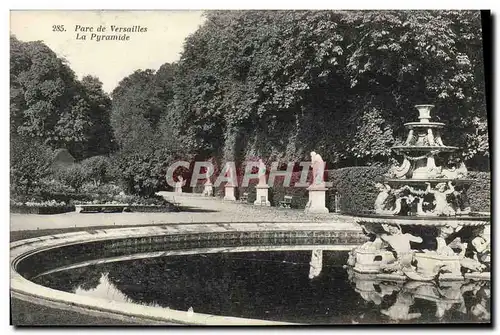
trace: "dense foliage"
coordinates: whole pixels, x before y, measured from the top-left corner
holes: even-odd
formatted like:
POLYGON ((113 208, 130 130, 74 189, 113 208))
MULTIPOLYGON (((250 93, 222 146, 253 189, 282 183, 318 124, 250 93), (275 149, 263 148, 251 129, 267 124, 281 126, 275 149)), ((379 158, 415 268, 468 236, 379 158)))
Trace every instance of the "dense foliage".
MULTIPOLYGON (((443 138, 446 144, 462 147, 451 160, 464 159, 471 170, 489 170, 489 155, 480 16, 479 11, 212 11, 206 13, 206 21, 197 31, 187 38, 179 62, 175 64, 164 63, 158 70, 139 69, 122 80, 108 97, 97 77, 85 76, 79 81, 69 66, 42 42, 22 42, 11 36, 11 135, 12 139, 11 176, 13 186, 28 192, 45 178, 49 180, 50 149, 67 148, 81 164, 59 173, 60 182, 72 190, 105 186, 112 181, 122 185, 125 192, 147 197, 167 188, 165 177, 167 166, 178 160, 210 160, 220 167, 227 161, 235 161, 240 170, 244 161, 262 157, 267 161, 287 162, 309 160, 309 152, 313 150, 321 154, 329 169, 364 165, 358 169, 332 170, 330 176, 335 185, 329 192, 327 204, 332 211, 334 192, 342 194, 341 208, 345 211, 371 209, 374 199, 373 177, 381 175, 391 159, 390 147, 401 142, 407 134, 403 124, 417 119, 416 104, 435 104, 433 119, 447 124, 443 138)), ((283 188, 278 181, 270 191, 270 200, 275 206, 285 195, 294 195, 294 205, 302 209, 307 202, 307 191, 303 188, 283 188)), ((478 210, 485 193, 484 188, 487 178, 479 173, 480 185, 471 189, 478 210)), ((254 198, 254 181, 251 187, 239 189, 254 198)), ((179 168, 176 175, 187 172, 179 168)))
POLYGON ((11 136, 38 139, 53 148, 67 148, 75 158, 83 158, 98 154, 109 153, 113 146, 111 130, 109 124, 110 99, 102 90, 102 84, 96 77, 86 76, 80 83, 64 59, 58 58, 56 54, 42 42, 21 42, 11 35, 10 42, 10 105, 11 136))
POLYGON ((369 211, 373 211, 375 200, 379 192, 375 187, 375 181, 379 180, 387 171, 387 167, 348 167, 336 170, 330 170, 328 174, 329 181, 333 183, 333 188, 329 190, 328 197, 333 197, 336 191, 340 196, 340 200, 339 207, 342 212, 347 213, 359 213, 369 211))
POLYGON ((113 180, 116 178, 116 174, 115 169, 112 162, 108 157, 104 156, 94 156, 82 161, 81 164, 86 174, 87 178, 93 182, 97 186, 113 180))
POLYGON ((470 172, 468 177, 474 180, 467 192, 469 203, 473 211, 486 212, 491 212, 491 201, 492 197, 491 190, 491 182, 492 182, 490 173, 484 172, 470 172))
MULTIPOLYGON (((172 164, 181 158, 180 154, 174 153, 166 149, 158 148, 147 148, 142 151, 138 151, 123 153, 117 157, 116 161, 125 192, 147 196, 153 196, 157 191, 168 189, 166 178, 167 169, 172 164)), ((187 169, 180 167, 174 172, 174 178, 185 173, 187 169)))
POLYGON ((89 175, 86 170, 82 165, 78 164, 72 164, 70 166, 58 169, 56 173, 56 178, 65 185, 70 186, 74 191, 78 193, 81 189, 85 182, 89 179, 89 175))
POLYGON ((172 85, 173 85, 175 66, 166 63, 158 71, 148 70, 138 70, 121 81, 112 93, 113 100, 112 105, 111 122, 116 139, 122 151, 139 151, 148 146, 172 148, 176 142, 175 129, 172 115, 168 112, 171 110, 174 96, 172 85))
POLYGON ((30 193, 40 184, 41 180, 50 174, 53 155, 53 151, 49 148, 38 141, 31 139, 22 139, 17 136, 12 136, 10 144, 10 179, 12 191, 30 193))
POLYGON ((175 84, 176 119, 185 145, 198 154, 242 161, 245 157, 257 155, 287 160, 303 160, 313 148, 332 166, 371 164, 378 161, 387 162, 391 145, 400 141, 406 134, 403 123, 416 120, 417 113, 413 105, 423 103, 435 104, 435 120, 445 120, 449 126, 444 136, 446 142, 464 148, 457 154, 479 166, 488 153, 480 13, 467 11, 215 11, 208 13, 206 23, 187 40, 178 68, 175 84))

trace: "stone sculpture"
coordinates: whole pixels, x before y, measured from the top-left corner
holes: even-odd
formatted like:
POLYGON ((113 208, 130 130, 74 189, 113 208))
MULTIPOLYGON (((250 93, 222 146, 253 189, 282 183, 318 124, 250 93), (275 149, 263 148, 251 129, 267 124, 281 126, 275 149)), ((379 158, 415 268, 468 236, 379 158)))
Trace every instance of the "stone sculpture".
POLYGON ((411 168, 411 164, 410 160, 406 157, 405 157, 402 164, 399 166, 392 166, 389 170, 387 174, 389 178, 394 178, 401 179, 406 178, 409 173, 411 168))
POLYGON ((411 247, 410 242, 420 243, 423 241, 421 237, 418 237, 408 233, 404 234, 402 231, 401 227, 384 224, 382 226, 387 233, 380 235, 381 240, 387 243, 394 251, 396 255, 397 264, 393 264, 386 267, 386 269, 394 269, 398 274, 402 274, 405 272, 410 271, 415 272, 411 264, 413 257, 413 251, 411 247))
POLYGON ((267 185, 266 176, 266 166, 262 159, 259 159, 259 165, 258 176, 259 180, 258 185, 262 186, 263 185, 267 185))
POLYGON ((435 207, 432 211, 433 215, 441 216, 439 215, 448 216, 455 215, 455 211, 452 206, 447 200, 447 196, 454 193, 455 189, 450 180, 447 184, 445 183, 440 183, 436 185, 435 189, 432 189, 430 183, 426 183, 427 187, 426 192, 434 195, 435 201, 435 207), (445 188, 448 185, 448 189, 445 188))
MULTIPOLYGON (((355 272, 393 278, 426 281, 441 280, 460 281, 466 278, 489 278, 490 261, 489 228, 481 231, 481 227, 489 227, 489 216, 480 214, 473 216, 466 196, 467 185, 474 181, 466 179, 467 169, 463 162, 454 167, 446 168, 436 165, 436 157, 439 153, 456 151, 457 147, 443 145, 440 130, 444 127, 444 123, 430 121, 431 105, 417 105, 420 121, 406 123, 409 133, 404 145, 393 146, 392 150, 404 157, 403 163, 392 167, 388 172, 384 181, 374 184, 379 191, 374 204, 375 214, 362 215, 357 221, 371 240, 352 251, 348 262, 355 272)), ((447 306, 439 306, 439 315, 443 314, 447 306)))
POLYGON ((322 186, 324 186, 324 179, 325 163, 320 155, 313 151, 313 152, 310 153, 313 172, 313 185, 322 186))
POLYGON ((178 180, 175 184, 175 192, 178 193, 182 193, 182 187, 185 185, 186 181, 185 182, 182 176, 180 176, 179 175, 178 180))

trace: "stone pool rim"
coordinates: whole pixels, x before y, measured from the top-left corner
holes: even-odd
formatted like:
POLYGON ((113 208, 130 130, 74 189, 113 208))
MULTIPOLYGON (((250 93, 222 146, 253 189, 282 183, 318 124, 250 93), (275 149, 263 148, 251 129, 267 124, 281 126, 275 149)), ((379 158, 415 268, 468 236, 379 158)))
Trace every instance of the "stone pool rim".
POLYGON ((36 284, 27 279, 17 272, 16 267, 19 262, 35 253, 50 249, 57 248, 73 244, 128 238, 190 233, 197 234, 208 234, 216 232, 236 231, 243 232, 255 231, 292 232, 298 230, 354 232, 360 233, 362 228, 351 223, 326 223, 294 222, 292 223, 268 223, 196 224, 154 225, 137 227, 100 229, 95 230, 90 227, 83 231, 49 235, 17 241, 10 243, 10 276, 11 296, 26 300, 36 299, 45 305, 55 304, 80 309, 84 312, 94 314, 103 313, 113 318, 120 319, 127 317, 155 323, 163 323, 183 325, 258 325, 262 326, 295 325, 299 324, 274 321, 195 313, 191 317, 184 311, 139 305, 133 303, 112 301, 107 299, 84 296, 53 289, 36 284))

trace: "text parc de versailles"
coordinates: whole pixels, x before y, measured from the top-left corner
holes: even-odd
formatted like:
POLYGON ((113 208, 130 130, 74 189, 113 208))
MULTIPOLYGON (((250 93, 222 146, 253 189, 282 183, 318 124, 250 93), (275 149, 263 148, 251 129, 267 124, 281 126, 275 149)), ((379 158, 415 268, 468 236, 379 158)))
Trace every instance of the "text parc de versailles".
MULTIPOLYGON (((90 39, 97 42, 104 41, 127 41, 131 39, 129 33, 146 33, 148 29, 145 27, 139 25, 135 25, 130 27, 122 27, 114 25, 110 25, 110 30, 111 34, 106 34, 106 27, 101 26, 97 29, 97 33, 93 28, 95 27, 81 27, 79 31, 82 32, 90 32, 90 39)), ((81 35, 78 32, 76 39, 83 40, 87 39, 87 35, 81 35)))

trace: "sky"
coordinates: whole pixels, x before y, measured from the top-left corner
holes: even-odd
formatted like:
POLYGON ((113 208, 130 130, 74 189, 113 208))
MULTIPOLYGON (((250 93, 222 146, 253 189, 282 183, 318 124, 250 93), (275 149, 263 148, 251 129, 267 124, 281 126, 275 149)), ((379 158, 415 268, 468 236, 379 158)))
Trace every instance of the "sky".
POLYGON ((10 20, 10 32, 22 41, 42 41, 47 45, 60 57, 64 57, 80 79, 85 75, 90 74, 98 77, 103 83, 103 89, 109 93, 117 86, 118 82, 138 69, 152 69, 156 70, 164 63, 177 61, 180 57, 185 38, 197 30, 204 20, 200 11, 75 11, 11 11, 10 20), (124 33, 110 32, 112 26, 136 29, 147 28, 145 32, 129 32, 130 39, 126 41, 107 40, 101 41, 96 41, 96 35, 123 35, 124 33), (106 32, 97 31, 100 25, 105 26, 106 32), (82 40, 84 34, 87 40, 82 40))

